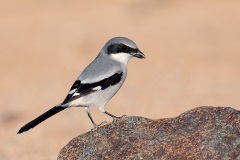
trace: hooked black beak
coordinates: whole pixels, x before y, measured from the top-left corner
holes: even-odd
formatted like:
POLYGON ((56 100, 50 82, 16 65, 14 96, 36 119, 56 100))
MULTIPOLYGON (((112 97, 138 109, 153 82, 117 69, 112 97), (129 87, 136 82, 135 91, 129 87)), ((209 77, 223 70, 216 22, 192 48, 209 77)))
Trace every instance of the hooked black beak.
POLYGON ((137 57, 135 58, 145 59, 145 55, 139 50, 136 52, 132 53, 132 56, 137 57))

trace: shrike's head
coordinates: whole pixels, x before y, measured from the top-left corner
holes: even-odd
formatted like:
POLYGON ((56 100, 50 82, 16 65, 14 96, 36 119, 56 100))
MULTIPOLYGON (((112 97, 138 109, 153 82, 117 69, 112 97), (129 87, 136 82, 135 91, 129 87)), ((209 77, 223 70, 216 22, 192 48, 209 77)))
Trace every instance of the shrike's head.
POLYGON ((130 59, 131 58, 133 57, 142 58, 140 59, 145 58, 145 55, 140 51, 135 43, 131 40, 127 38, 123 37, 117 37, 110 39, 105 45, 102 50, 105 54, 106 54, 111 58, 115 60, 123 63, 127 63, 130 59))

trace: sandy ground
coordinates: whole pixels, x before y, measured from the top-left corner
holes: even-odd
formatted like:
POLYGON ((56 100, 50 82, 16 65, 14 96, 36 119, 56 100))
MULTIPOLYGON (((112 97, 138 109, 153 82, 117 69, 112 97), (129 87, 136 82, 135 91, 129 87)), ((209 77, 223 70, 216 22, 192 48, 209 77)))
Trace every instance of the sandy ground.
MULTIPOLYGON (((93 60, 107 40, 116 36, 125 36, 134 40, 146 56, 146 60, 132 59, 129 63, 129 70, 127 79, 120 91, 107 105, 106 110, 119 116, 124 114, 142 116, 154 119, 174 117, 189 109, 204 105, 223 106, 230 106, 240 110, 239 102, 240 88, 240 1, 214 0, 193 1, 179 0, 165 1, 161 0, 145 1, 141 0, 109 1, 60 1, 0 0, 0 107, 0 135, 1 139, 0 156, 1 160, 29 159, 40 160, 56 159, 59 150, 74 137, 90 130, 92 126, 87 116, 82 108, 71 108, 54 116, 32 130, 20 135, 16 134, 17 130, 23 125, 61 101, 65 96, 78 74, 93 60)), ((98 124, 104 120, 111 121, 109 117, 105 116, 97 108, 90 111, 98 124)))

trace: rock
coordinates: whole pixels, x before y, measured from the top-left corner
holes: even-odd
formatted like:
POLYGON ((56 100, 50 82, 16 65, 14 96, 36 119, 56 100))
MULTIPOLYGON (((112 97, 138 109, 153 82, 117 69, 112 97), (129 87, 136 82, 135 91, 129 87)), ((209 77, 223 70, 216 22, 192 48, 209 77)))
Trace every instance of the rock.
POLYGON ((99 128, 95 132, 90 131, 75 138, 68 143, 59 153, 58 160, 67 159, 71 160, 78 159, 114 159, 121 160, 132 159, 136 160, 141 159, 147 160, 158 159, 195 159, 240 159, 240 111, 238 111, 228 107, 200 107, 188 111, 175 118, 152 120, 146 118, 133 116, 129 117, 125 117, 116 122, 110 123, 99 128))

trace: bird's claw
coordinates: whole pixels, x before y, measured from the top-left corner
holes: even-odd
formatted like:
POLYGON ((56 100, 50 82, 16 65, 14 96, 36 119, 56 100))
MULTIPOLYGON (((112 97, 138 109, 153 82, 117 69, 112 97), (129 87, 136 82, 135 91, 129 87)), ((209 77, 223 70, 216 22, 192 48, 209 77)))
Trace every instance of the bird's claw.
POLYGON ((126 115, 123 115, 119 117, 114 117, 113 120, 113 122, 115 122, 119 120, 124 117, 126 117, 126 115))
POLYGON ((94 128, 90 130, 93 132, 95 131, 100 127, 107 123, 106 121, 103 122, 98 125, 97 124, 93 124, 94 128))

